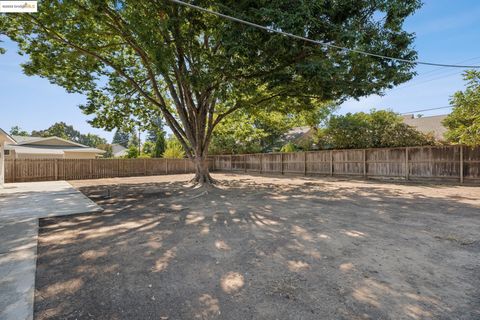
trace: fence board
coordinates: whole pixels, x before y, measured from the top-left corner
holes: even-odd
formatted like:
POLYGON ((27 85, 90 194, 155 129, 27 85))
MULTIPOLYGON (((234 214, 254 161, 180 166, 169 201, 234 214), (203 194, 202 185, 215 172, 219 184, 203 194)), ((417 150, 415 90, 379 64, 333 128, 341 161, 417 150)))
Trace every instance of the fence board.
POLYGON ((283 156, 283 172, 286 173, 292 173, 303 174, 304 172, 304 168, 305 162, 304 153, 303 153, 297 152, 299 153, 284 153, 283 156))
POLYGON ((306 167, 306 173, 317 174, 330 174, 331 164, 330 159, 331 155, 331 151, 320 151, 316 152, 307 152, 306 157, 307 164, 306 167))
POLYGON ((267 173, 282 173, 282 154, 276 153, 273 153, 269 154, 263 154, 262 157, 263 158, 262 163, 262 172, 267 173))

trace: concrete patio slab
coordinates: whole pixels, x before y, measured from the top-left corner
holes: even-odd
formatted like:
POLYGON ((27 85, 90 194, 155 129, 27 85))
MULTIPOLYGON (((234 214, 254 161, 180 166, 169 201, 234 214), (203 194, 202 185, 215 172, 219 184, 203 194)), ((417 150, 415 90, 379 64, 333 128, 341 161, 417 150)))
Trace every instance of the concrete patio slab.
POLYGON ((36 218, 29 218, 25 219, 20 219, 17 221, 4 220, 0 220, 0 254, 1 254, 13 251, 28 249, 36 247, 38 219, 36 218))
POLYGON ((36 258, 37 250, 36 246, 27 249, 9 252, 4 254, 0 254, 0 319, 10 320, 17 319, 33 319, 34 288, 35 284, 36 258))
POLYGON ((22 183, 7 184, 5 189, 0 189, 0 220, 12 220, 17 221, 24 218, 39 218, 51 216, 57 216, 99 211, 99 207, 80 192, 72 187, 67 181, 54 181, 52 182, 44 182, 22 183))
POLYGON ((14 320, 33 319, 33 311, 38 231, 38 218, 103 211, 100 207, 74 188, 66 181, 22 183, 7 184, 5 188, 0 189, 0 320, 14 320))

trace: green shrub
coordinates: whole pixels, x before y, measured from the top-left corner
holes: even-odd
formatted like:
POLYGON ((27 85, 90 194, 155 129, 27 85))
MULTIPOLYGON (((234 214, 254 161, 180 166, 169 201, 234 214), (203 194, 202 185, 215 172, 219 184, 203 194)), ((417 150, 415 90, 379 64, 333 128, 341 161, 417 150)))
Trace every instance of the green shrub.
POLYGON ((291 152, 295 152, 297 149, 295 145, 291 142, 288 143, 283 146, 282 147, 280 151, 286 153, 291 152))
POLYGON ((166 148, 163 154, 163 158, 176 159, 183 159, 185 156, 185 151, 184 151, 182 146, 178 140, 174 138, 171 138, 167 140, 166 148))

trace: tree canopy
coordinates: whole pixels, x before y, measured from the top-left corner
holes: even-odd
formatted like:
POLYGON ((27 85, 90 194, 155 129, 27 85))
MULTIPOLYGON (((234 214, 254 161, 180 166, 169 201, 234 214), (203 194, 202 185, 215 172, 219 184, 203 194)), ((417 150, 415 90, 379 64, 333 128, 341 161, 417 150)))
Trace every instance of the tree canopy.
POLYGON ((112 144, 117 144, 127 148, 129 144, 131 133, 125 131, 121 129, 117 129, 114 134, 112 141, 112 144))
POLYGON ((29 133, 18 126, 13 126, 10 130, 10 134, 12 135, 23 136, 27 136, 31 135, 29 133))
POLYGON ((218 125, 214 131, 209 153, 217 154, 253 153, 278 151, 282 147, 285 142, 283 140, 285 134, 293 128, 301 126, 317 127, 330 116, 336 107, 334 103, 326 103, 316 106, 311 109, 293 113, 287 113, 275 111, 268 112, 264 110, 240 110, 233 114, 218 125))
POLYGON ((150 148, 150 152, 146 152, 152 157, 157 158, 162 157, 165 150, 166 144, 165 136, 166 134, 163 128, 163 121, 160 117, 149 120, 150 125, 147 128, 147 135, 145 145, 147 142, 151 142, 150 148))
POLYGON ((469 71, 465 73, 464 78, 467 82, 467 86, 465 90, 456 92, 451 99, 451 104, 453 108, 452 112, 446 118, 443 123, 447 128, 448 130, 445 135, 448 141, 455 143, 459 143, 474 146, 480 145, 480 71, 469 71))
POLYGON ((105 153, 103 153, 102 158, 112 158, 114 157, 113 152, 113 146, 110 144, 100 144, 96 146, 98 148, 105 151, 105 153))
POLYGON ((166 141, 166 146, 165 150, 163 154, 163 158, 172 159, 181 159, 185 157, 185 152, 182 147, 182 146, 179 142, 175 137, 169 137, 166 141))
MULTIPOLYGON (((38 13, 0 15, 0 31, 18 43, 21 52, 28 55, 29 61, 22 66, 26 74, 42 76, 72 92, 84 93, 88 98, 83 112, 96 115, 93 124, 112 130, 133 119, 143 122, 160 115, 184 148, 186 155, 195 161, 197 172, 195 181, 210 182, 206 157, 214 128, 226 117, 237 110, 258 109, 288 113, 310 109, 327 101, 335 101, 375 94, 411 79, 414 64, 383 59, 305 42, 260 30, 164 0, 72 1, 44 0, 38 2, 38 13)), ((299 2, 286 1, 225 1, 199 0, 194 4, 262 25, 329 43, 409 60, 417 58, 412 45, 414 35, 402 29, 404 20, 420 6, 419 0, 333 1, 310 0, 299 2)))

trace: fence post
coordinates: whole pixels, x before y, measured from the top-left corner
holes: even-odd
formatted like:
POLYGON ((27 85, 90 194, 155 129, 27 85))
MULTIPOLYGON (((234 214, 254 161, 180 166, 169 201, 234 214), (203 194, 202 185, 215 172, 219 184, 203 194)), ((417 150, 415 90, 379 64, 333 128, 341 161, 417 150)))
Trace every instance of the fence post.
POLYGON ((148 175, 147 174, 147 159, 143 159, 144 161, 144 176, 148 175))
POLYGON ((117 159, 116 163, 117 161, 117 177, 120 177, 120 159, 117 159))
POLYGON ((13 161, 13 167, 12 178, 12 182, 15 182, 16 178, 16 160, 14 156, 13 161))
POLYGON ((168 158, 165 158, 165 174, 168 175, 168 158))
POLYGON ((365 179, 367 177, 367 173, 366 158, 366 149, 363 149, 363 175, 365 179))
POLYGON ((405 179, 408 180, 409 180, 409 149, 407 146, 405 149, 405 179))
POLYGON ((246 155, 244 155, 243 158, 244 171, 246 174, 247 170, 247 164, 246 155))
POLYGON ((55 159, 54 162, 54 171, 55 181, 59 180, 58 179, 58 159, 55 159))
POLYGON ((333 176, 334 167, 333 158, 333 150, 330 150, 330 176, 333 176))
POLYGON ((187 158, 184 158, 184 173, 187 173, 187 158))
POLYGON ((233 171, 233 167, 232 154, 230 154, 230 171, 233 171))
POLYGON ((463 183, 464 181, 464 164, 463 149, 463 145, 460 145, 460 177, 460 183, 463 183))
POLYGON ((283 176, 284 172, 284 154, 282 151, 281 156, 281 173, 283 176))
POLYGON ((307 153, 305 150, 304 155, 304 174, 306 177, 307 173, 307 153))
POLYGON ((263 154, 264 156, 263 152, 261 155, 260 153, 260 174, 262 174, 263 168, 263 154))
POLYGON ((93 161, 94 160, 90 159, 89 164, 89 178, 92 179, 93 177, 93 161))

